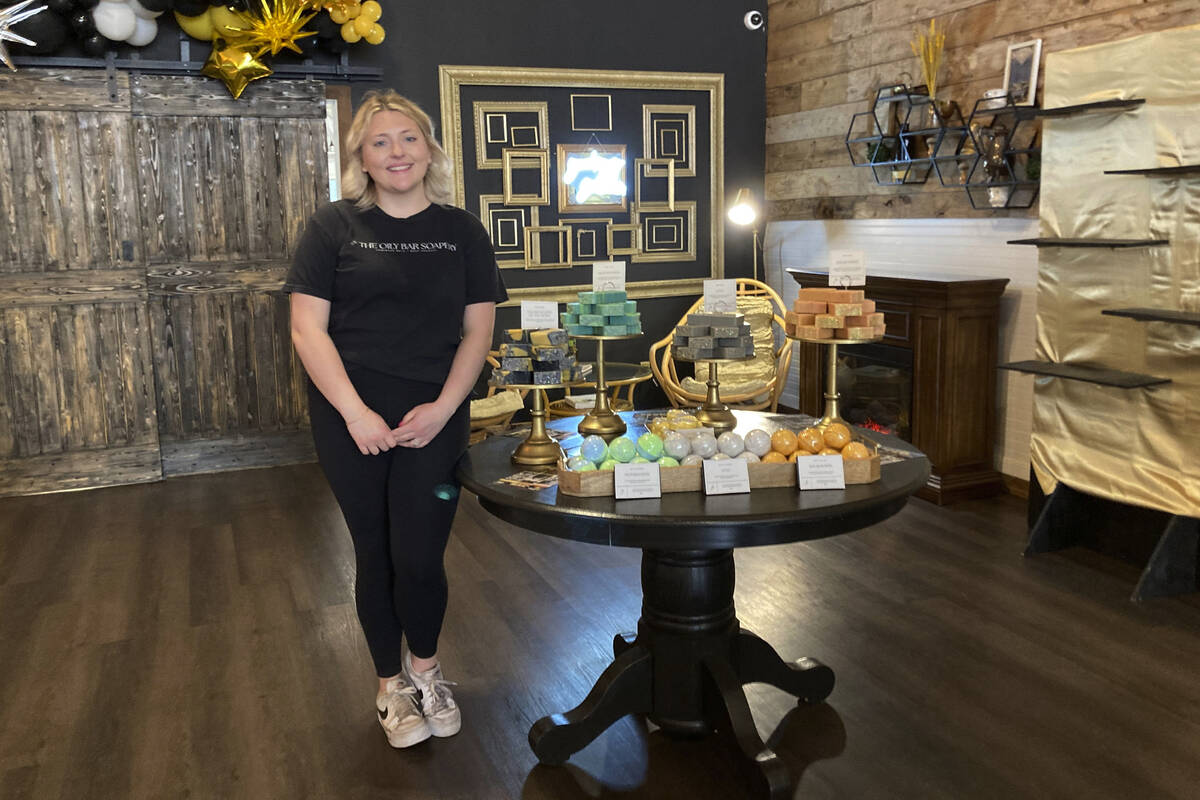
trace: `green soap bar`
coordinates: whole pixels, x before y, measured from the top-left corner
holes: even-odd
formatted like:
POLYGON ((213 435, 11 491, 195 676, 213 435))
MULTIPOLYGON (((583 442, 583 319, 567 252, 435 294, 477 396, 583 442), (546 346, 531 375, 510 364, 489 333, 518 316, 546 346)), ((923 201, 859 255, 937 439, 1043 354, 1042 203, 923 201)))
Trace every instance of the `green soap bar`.
POLYGON ((614 303, 619 302, 624 303, 627 299, 627 295, 625 291, 619 291, 612 290, 608 291, 593 292, 596 298, 594 302, 601 303, 614 303))
POLYGON ((629 332, 625 325, 604 325, 600 335, 609 336, 618 336, 625 335, 629 332))
POLYGON ((596 309, 596 313, 606 316, 621 316, 625 314, 625 304, 622 302, 614 302, 612 303, 598 303, 596 309))
POLYGON ((580 302, 566 302, 566 308, 568 313, 578 314, 580 311, 580 302))
POLYGON ((637 302, 633 300, 627 300, 625 303, 625 312, 630 313, 635 312, 637 307, 637 302))
POLYGON ((578 299, 581 304, 585 303, 590 304, 597 302, 596 297, 597 293, 589 291, 583 291, 578 293, 578 299))
POLYGON ((572 336, 583 335, 592 335, 592 326, 577 324, 567 326, 567 333, 572 336))
POLYGON ((639 334, 643 333, 640 321, 636 325, 630 326, 626 326, 628 330, 626 331, 630 334, 639 334))
POLYGON ((578 319, 580 325, 599 326, 605 324, 605 319, 602 315, 592 314, 580 314, 578 319))
POLYGON ((628 326, 636 325, 640 325, 640 313, 639 314, 625 315, 621 318, 622 322, 618 324, 624 324, 628 326))
POLYGON ((578 324, 580 314, 563 312, 560 315, 560 323, 565 327, 571 325, 578 324))
POLYGON ((603 325, 622 325, 626 324, 626 316, 622 313, 617 315, 605 316, 603 325))
POLYGON ((595 309, 596 307, 594 303, 580 303, 578 312, 580 315, 587 314, 592 314, 596 313, 595 309))

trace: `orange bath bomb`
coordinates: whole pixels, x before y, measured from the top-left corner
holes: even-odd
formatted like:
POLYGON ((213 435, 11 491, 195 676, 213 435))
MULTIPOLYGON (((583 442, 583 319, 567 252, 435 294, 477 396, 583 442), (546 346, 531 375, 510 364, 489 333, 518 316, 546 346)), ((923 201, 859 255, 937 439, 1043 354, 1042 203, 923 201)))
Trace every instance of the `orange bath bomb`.
POLYGON ((836 449, 827 447, 820 450, 817 454, 822 456, 835 455, 840 455, 840 452, 836 449))
POLYGON ((803 449, 798 449, 788 457, 788 462, 796 462, 798 458, 803 457, 809 457, 815 455, 803 449))
POLYGON ((771 443, 772 449, 786 456, 794 452, 798 445, 797 435, 788 429, 780 429, 771 434, 771 443))
POLYGON ((851 434, 849 430, 845 425, 838 423, 831 423, 824 431, 823 437, 825 445, 831 448, 839 450, 851 441, 851 434))
POLYGON ((863 443, 859 442, 851 441, 842 448, 841 453, 843 459, 852 460, 864 460, 871 458, 871 453, 863 443))
POLYGON ((770 450, 761 459, 761 463, 787 463, 787 457, 775 450, 770 450))
POLYGON ((806 428, 799 435, 799 442, 801 447, 814 454, 820 451, 825 445, 824 439, 821 431, 815 428, 806 428))

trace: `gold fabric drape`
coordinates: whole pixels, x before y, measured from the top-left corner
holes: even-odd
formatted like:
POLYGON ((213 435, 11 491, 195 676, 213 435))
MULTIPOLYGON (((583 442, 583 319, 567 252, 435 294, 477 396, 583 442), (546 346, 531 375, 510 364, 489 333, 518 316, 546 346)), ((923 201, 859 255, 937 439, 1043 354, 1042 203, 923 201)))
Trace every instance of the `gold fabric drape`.
POLYGON ((1129 110, 1095 112, 1045 120, 1040 213, 1042 237, 1170 240, 1169 246, 1126 249, 1044 247, 1039 250, 1037 355, 1040 360, 1103 367, 1170 378, 1173 383, 1155 388, 1126 390, 1065 379, 1037 377, 1031 449, 1033 468, 1044 491, 1051 492, 1059 480, 1090 494, 1181 515, 1200 515, 1200 327, 1160 322, 1142 322, 1100 314, 1106 308, 1141 307, 1200 311, 1200 176, 1164 177, 1104 175, 1104 170, 1200 165, 1200 26, 1191 26, 1048 55, 1044 106, 1048 108, 1112 99, 1145 98, 1146 104, 1129 110))

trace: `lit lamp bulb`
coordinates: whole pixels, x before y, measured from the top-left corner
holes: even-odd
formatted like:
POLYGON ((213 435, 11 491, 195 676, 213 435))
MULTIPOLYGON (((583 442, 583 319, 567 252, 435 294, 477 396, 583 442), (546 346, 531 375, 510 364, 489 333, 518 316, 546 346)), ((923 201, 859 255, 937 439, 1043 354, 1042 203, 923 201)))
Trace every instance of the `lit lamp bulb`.
POLYGON ((734 203, 727 212, 729 220, 739 225, 750 225, 755 221, 757 214, 752 202, 749 189, 743 188, 738 191, 734 203))

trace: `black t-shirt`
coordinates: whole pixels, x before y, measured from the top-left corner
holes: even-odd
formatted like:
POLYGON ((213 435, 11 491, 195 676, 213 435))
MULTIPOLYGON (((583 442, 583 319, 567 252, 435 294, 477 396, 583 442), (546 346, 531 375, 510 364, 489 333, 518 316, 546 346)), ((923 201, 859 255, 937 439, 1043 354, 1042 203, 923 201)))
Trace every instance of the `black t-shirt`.
POLYGON ((343 361, 400 377, 439 384, 445 381, 461 338, 464 306, 481 302, 503 302, 507 297, 487 232, 474 216, 459 208, 434 204, 407 219, 393 218, 377 207, 363 211, 344 200, 323 206, 312 215, 299 243, 283 290, 312 295, 332 302, 328 331, 343 361))

